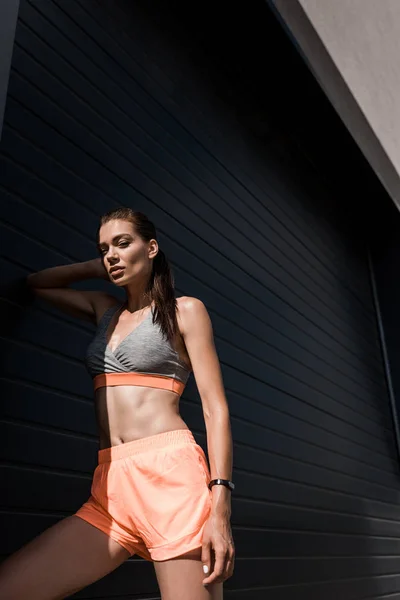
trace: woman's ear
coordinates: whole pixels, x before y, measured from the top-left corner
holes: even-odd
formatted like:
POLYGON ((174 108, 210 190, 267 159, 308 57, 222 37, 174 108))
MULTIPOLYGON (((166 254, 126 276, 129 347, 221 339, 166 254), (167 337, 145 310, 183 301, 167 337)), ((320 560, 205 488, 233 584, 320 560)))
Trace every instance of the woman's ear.
POLYGON ((157 240, 153 239, 151 239, 148 246, 148 255, 150 259, 154 259, 158 253, 159 249, 158 243, 157 240))

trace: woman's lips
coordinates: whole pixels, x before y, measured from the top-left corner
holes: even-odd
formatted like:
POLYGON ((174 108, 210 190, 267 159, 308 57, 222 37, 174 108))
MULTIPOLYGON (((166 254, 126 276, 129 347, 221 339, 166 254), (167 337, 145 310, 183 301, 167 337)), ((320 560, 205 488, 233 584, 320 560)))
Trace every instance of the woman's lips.
POLYGON ((124 271, 124 268, 120 268, 113 270, 110 274, 113 278, 117 278, 117 277, 121 276, 124 271))

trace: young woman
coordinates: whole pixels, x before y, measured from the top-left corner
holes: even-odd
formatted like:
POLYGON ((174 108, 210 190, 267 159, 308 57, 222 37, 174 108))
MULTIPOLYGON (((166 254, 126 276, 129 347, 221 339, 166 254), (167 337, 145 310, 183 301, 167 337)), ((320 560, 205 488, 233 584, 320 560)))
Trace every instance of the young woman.
POLYGON ((87 351, 86 363, 94 384, 96 413, 100 437, 99 462, 94 473, 90 498, 76 513, 51 527, 4 562, 0 570, 0 598, 7 600, 46 600, 64 598, 104 576, 134 554, 153 562, 163 600, 219 600, 223 598, 223 582, 232 575, 234 564, 234 545, 231 532, 232 444, 229 414, 209 316, 201 300, 189 297, 175 298, 172 276, 165 256, 158 246, 155 228, 145 215, 125 207, 108 212, 101 218, 97 241, 101 259, 47 269, 28 276, 28 283, 37 295, 69 313, 97 324, 96 334, 87 351), (179 414, 179 399, 192 369, 202 402, 206 428, 210 469, 203 451, 179 414), (105 277, 124 289, 126 297, 123 303, 107 293, 78 291, 67 287, 72 282, 95 277, 105 277))

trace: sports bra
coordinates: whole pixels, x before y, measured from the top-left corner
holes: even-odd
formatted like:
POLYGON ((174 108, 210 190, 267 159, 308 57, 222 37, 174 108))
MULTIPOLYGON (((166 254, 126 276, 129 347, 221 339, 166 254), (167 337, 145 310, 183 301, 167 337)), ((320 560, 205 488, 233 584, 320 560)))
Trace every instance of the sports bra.
POLYGON ((178 353, 163 335, 160 327, 157 323, 153 323, 153 309, 151 308, 143 321, 132 330, 118 345, 113 352, 109 346, 107 339, 108 327, 113 316, 124 305, 116 304, 105 312, 99 323, 94 337, 87 349, 85 363, 88 370, 92 377, 95 391, 100 387, 120 385, 132 385, 171 390, 181 396, 190 374, 190 369, 180 358, 178 353))

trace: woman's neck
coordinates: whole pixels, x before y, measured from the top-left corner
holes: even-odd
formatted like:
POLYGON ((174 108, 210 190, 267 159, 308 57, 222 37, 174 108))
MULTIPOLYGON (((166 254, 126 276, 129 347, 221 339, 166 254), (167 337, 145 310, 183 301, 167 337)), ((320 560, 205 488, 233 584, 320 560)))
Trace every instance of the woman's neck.
POLYGON ((144 290, 138 290, 137 287, 134 291, 126 290, 126 294, 127 296, 124 304, 127 310, 132 313, 147 307, 152 303, 151 294, 143 289, 144 290))

